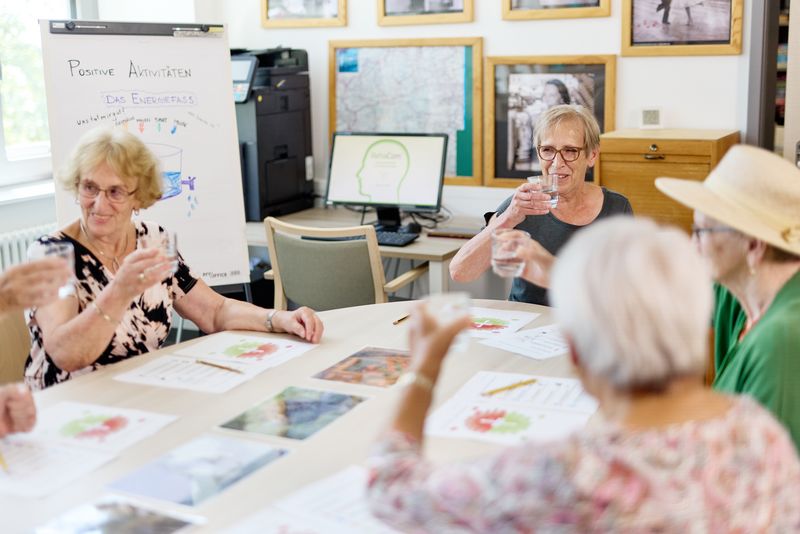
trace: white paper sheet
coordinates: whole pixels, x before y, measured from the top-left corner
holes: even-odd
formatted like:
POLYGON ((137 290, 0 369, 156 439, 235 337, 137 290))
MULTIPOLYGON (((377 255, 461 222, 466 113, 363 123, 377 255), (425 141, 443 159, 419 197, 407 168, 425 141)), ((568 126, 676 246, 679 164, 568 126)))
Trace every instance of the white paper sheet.
POLYGON ((213 335, 197 343, 176 349, 174 353, 155 359, 132 370, 115 376, 115 380, 147 385, 191 390, 212 393, 223 393, 251 379, 259 373, 288 361, 316 347, 316 345, 301 341, 272 337, 236 334, 226 332, 213 335), (242 371, 238 372, 199 363, 198 360, 242 371))
POLYGON ((228 534, 268 533, 337 534, 394 534, 398 533, 371 515, 364 495, 367 479, 367 469, 360 466, 351 466, 333 475, 311 484, 274 503, 271 507, 248 518, 228 530, 228 534))
POLYGON ((500 310, 488 308, 474 307, 470 307, 470 314, 473 320, 473 324, 468 331, 472 337, 481 338, 488 338, 498 336, 515 332, 535 319, 541 314, 538 313, 500 310))
POLYGON ((113 454, 96 450, 53 443, 23 435, 14 435, 0 440, 0 449, 8 466, 8 472, 0 471, 0 493, 26 497, 43 497, 85 476, 114 458, 113 454))
POLYGON ((45 443, 57 443, 91 448, 113 453, 118 452, 153 434, 176 419, 175 416, 122 408, 67 401, 59 403, 42 411, 39 415, 36 429, 29 436, 45 443))
POLYGON ((568 345, 555 324, 484 339, 479 343, 498 348, 537 360, 546 359, 568 353, 568 345))
POLYGON ((549 441, 566 437, 570 433, 583 427, 597 408, 597 402, 585 393, 579 381, 574 379, 543 377, 512 373, 481 371, 474 376, 428 418, 425 429, 426 435, 470 439, 508 444, 519 443, 523 441, 549 441), (528 379, 536 379, 535 383, 487 396, 483 393, 528 379))

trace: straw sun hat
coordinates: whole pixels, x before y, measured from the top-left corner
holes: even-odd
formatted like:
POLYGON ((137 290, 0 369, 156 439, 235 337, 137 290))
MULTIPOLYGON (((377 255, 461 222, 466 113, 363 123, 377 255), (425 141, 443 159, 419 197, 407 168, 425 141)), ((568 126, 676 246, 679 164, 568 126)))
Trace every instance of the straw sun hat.
POLYGON ((788 161, 766 150, 744 145, 737 145, 731 148, 703 182, 692 180, 662 177, 656 179, 655 184, 658 189, 675 200, 724 224, 785 251, 800 255, 800 170, 788 161))

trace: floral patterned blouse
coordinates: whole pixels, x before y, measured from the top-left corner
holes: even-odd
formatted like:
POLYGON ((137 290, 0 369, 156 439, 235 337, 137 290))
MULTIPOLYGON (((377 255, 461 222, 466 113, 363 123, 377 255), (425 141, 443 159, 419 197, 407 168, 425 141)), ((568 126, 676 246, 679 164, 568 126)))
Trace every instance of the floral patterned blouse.
POLYGON ((461 532, 520 533, 536 532, 731 533, 777 533, 800 532, 800 463, 786 431, 763 409, 748 397, 738 397, 729 411, 721 417, 644 431, 627 431, 596 424, 562 442, 544 446, 528 444, 506 449, 498 454, 451 465, 435 466, 421 458, 419 444, 402 434, 390 433, 379 443, 372 457, 368 495, 373 513, 403 532, 428 532, 442 534, 461 532))
MULTIPOLYGON (((26 310, 26 319, 32 343, 31 351, 25 366, 25 381, 33 390, 39 390, 95 370, 99 367, 121 361, 159 348, 167 338, 171 325, 173 303, 191 290, 198 280, 179 256, 177 271, 173 276, 150 288, 132 302, 119 323, 110 342, 98 359, 91 365, 76 371, 70 372, 59 369, 44 349, 44 342, 41 329, 36 320, 36 308, 26 310)), ((115 277, 89 249, 62 232, 57 232, 51 235, 44 236, 31 246, 52 242, 71 241, 75 250, 76 293, 80 314, 115 277)), ((164 234, 165 229, 154 223, 135 221, 138 248, 143 246, 142 241, 147 239, 150 234, 164 234)))

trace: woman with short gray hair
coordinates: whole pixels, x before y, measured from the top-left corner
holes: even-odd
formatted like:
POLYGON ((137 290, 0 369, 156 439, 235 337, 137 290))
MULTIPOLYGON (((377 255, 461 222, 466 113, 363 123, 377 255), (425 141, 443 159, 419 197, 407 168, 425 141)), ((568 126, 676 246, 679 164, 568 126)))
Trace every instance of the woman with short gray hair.
POLYGON ((562 441, 544 445, 525 443, 486 457, 438 467, 421 458, 424 421, 449 343, 469 319, 441 326, 421 308, 416 311, 410 330, 413 380, 407 380, 389 430, 372 455, 368 496, 374 513, 403 532, 798 532, 800 524, 797 490, 800 485, 800 463, 786 430, 765 410, 747 397, 726 396, 703 387, 706 331, 712 300, 709 271, 686 237, 676 230, 660 228, 650 221, 618 217, 597 224, 578 233, 558 256, 550 282, 557 318, 569 345, 570 358, 586 390, 599 400, 600 419, 562 441))
MULTIPOLYGON (((573 234, 582 228, 612 215, 632 213, 631 205, 624 196, 586 181, 586 173, 598 159, 600 128, 592 113, 584 107, 576 105, 559 105, 546 110, 537 120, 534 141, 544 175, 552 176, 558 187, 552 203, 551 193, 544 193, 542 184, 524 182, 497 209, 495 213, 487 213, 487 226, 462 247, 450 262, 450 274, 455 281, 468 282, 476 279, 489 269, 491 258, 491 235, 496 230, 513 228, 525 231, 551 256, 555 255, 573 234)), ((547 305, 546 287, 530 279, 515 278, 508 300, 547 305)))

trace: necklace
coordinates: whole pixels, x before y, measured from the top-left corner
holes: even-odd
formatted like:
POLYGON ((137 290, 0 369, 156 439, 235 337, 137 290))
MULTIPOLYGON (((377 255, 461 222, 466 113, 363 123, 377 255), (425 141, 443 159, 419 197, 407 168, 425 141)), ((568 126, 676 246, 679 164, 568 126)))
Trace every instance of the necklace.
MULTIPOLYGON (((120 265, 119 259, 117 255, 111 256, 102 251, 100 248, 89 235, 83 224, 83 221, 80 221, 80 228, 83 234, 86 236, 87 240, 92 246, 102 257, 108 261, 110 261, 111 271, 115 273, 119 269, 120 265)), ((129 241, 129 232, 125 231, 125 241, 122 252, 123 256, 127 250, 129 241)))

